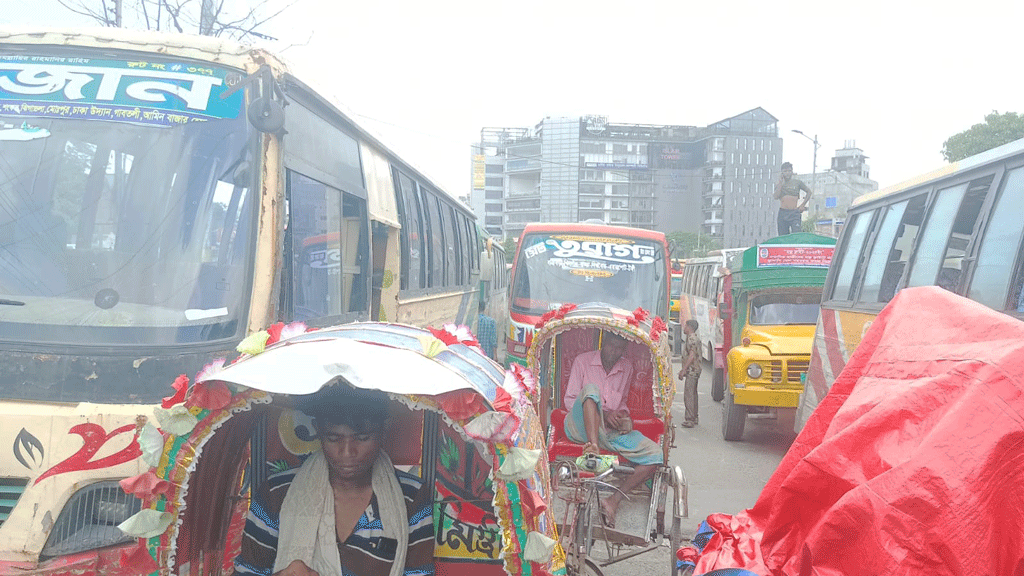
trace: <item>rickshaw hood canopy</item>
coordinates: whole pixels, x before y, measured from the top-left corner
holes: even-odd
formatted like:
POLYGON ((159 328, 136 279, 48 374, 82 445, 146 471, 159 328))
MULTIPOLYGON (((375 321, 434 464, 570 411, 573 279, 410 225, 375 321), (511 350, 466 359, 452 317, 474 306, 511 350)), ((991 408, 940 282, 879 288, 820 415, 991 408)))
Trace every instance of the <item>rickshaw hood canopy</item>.
POLYGON ((491 404, 504 375, 500 368, 481 359, 480 354, 471 354, 463 344, 446 345, 425 331, 401 325, 375 324, 356 324, 312 332, 276 343, 261 353, 241 359, 217 372, 198 378, 198 382, 215 380, 276 394, 303 395, 312 394, 340 378, 356 388, 371 388, 398 395, 437 395, 460 390, 476 392, 491 404))

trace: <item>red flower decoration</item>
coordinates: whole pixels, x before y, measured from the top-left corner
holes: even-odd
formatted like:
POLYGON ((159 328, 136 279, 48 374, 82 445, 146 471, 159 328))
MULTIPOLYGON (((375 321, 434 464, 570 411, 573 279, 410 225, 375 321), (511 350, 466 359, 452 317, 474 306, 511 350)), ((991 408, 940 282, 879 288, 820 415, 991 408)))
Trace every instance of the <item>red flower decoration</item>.
POLYGON ((455 344, 459 342, 458 338, 454 335, 445 330, 441 330, 430 327, 429 330, 434 337, 441 341, 446 345, 450 345, 455 344))
POLYGON ((188 388, 189 378, 184 374, 180 374, 175 380, 172 385, 176 392, 173 396, 163 398, 161 405, 163 409, 168 409, 184 401, 188 388))
POLYGON ((138 543, 135 547, 120 551, 120 561, 119 565, 125 574, 146 574, 157 571, 159 567, 147 548, 145 539, 139 539, 138 543))
POLYGON ((166 494, 171 487, 171 483, 166 480, 158 478, 152 470, 139 475, 121 480, 119 484, 126 494, 131 494, 143 499, 149 498, 155 495, 166 494))
POLYGON ((458 390, 449 392, 437 396, 436 400, 441 409, 453 420, 460 421, 466 420, 488 411, 481 398, 478 394, 465 390, 458 390))
POLYGON ((526 367, 516 363, 512 363, 509 368, 513 374, 514 378, 522 385, 527 395, 532 397, 536 394, 538 387, 537 382, 532 373, 526 367))
POLYGON ((667 330, 667 326, 661 317, 655 317, 652 322, 652 327, 650 333, 650 338, 655 341, 656 341, 661 333, 667 330))
POLYGON ((285 326, 283 322, 279 322, 269 326, 266 330, 270 336, 266 342, 266 346, 268 346, 279 341, 281 337, 281 333, 285 326))
POLYGON ((480 344, 475 337, 467 327, 462 325, 458 326, 452 323, 443 324, 442 329, 428 328, 434 337, 441 341, 446 345, 461 344, 473 347, 480 348, 480 344))
POLYGON ((218 381, 211 382, 197 382, 193 387, 186 403, 186 407, 198 407, 203 409, 214 410, 220 409, 225 407, 231 402, 231 391, 225 383, 218 381))
POLYGON ((633 315, 637 320, 641 322, 645 320, 650 316, 649 312, 640 307, 639 307, 633 311, 633 315))
POLYGON ((555 317, 560 320, 564 318, 568 312, 574 310, 577 306, 572 303, 564 303, 557 311, 555 317))
POLYGON ((492 404, 495 410, 508 413, 512 413, 513 409, 513 398, 510 393, 500 386, 496 390, 495 400, 492 404))
POLYGON ((532 519, 535 518, 547 509, 547 504, 543 499, 538 492, 529 488, 526 480, 520 480, 518 483, 520 494, 520 502, 525 516, 527 516, 532 519))
POLYGON ((629 325, 633 326, 638 327, 640 323, 640 320, 635 316, 630 315, 632 316, 627 316, 626 320, 629 325))
POLYGON ((539 329, 543 327, 546 323, 555 318, 558 310, 550 310, 544 314, 543 314, 539 322, 535 324, 535 328, 539 329))

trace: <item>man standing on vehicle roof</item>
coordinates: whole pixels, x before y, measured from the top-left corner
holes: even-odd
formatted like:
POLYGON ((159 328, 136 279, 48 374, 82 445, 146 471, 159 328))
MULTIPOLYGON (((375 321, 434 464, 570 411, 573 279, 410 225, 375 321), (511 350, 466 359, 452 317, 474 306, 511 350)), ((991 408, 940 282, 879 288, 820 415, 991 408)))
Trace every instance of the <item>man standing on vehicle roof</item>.
POLYGON ((780 206, 777 218, 777 227, 779 236, 801 231, 801 213, 805 211, 813 191, 802 181, 793 177, 793 167, 789 161, 782 164, 780 178, 775 186, 774 198, 780 200, 780 206), (800 201, 801 190, 807 195, 800 201))
POLYGON ((599 454, 602 448, 616 453, 635 465, 633 473, 623 481, 622 487, 601 502, 602 519, 610 527, 614 527, 614 518, 621 500, 655 473, 659 465, 664 463, 663 452, 657 444, 633 428, 627 405, 627 401, 634 368, 628 358, 623 357, 629 343, 623 336, 609 331, 603 331, 600 349, 579 354, 573 361, 564 397, 564 404, 569 413, 563 426, 567 437, 574 442, 584 444, 583 454, 599 454))
POLYGON ((699 423, 698 410, 697 386, 702 369, 700 352, 701 344, 696 334, 699 324, 695 319, 690 319, 685 322, 683 329, 685 337, 683 364, 678 376, 684 383, 684 395, 685 419, 682 425, 688 428, 694 427, 699 423))

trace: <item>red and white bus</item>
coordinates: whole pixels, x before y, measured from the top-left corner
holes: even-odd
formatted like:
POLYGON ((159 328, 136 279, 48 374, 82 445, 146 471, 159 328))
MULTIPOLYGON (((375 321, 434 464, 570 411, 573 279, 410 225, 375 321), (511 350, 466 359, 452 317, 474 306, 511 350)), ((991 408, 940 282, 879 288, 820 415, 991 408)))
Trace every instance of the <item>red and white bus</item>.
POLYGON ((510 322, 507 343, 507 361, 525 364, 525 357, 531 341, 534 327, 543 314, 566 303, 601 302, 629 310, 641 307, 664 320, 668 320, 670 266, 667 243, 663 233, 654 231, 617 226, 594 224, 547 223, 527 225, 520 237, 513 265, 509 305, 510 322))

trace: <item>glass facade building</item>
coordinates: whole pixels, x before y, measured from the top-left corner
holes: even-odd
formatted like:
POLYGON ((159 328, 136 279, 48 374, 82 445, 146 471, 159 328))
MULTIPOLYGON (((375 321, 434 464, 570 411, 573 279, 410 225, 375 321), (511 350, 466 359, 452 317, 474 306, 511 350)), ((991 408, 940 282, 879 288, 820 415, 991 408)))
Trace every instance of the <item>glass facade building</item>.
POLYGON ((746 246, 774 235, 775 207, 772 197, 774 182, 782 161, 782 139, 778 136, 777 119, 759 107, 704 127, 609 123, 604 116, 546 117, 531 128, 483 128, 479 145, 474 147, 472 204, 492 235, 516 238, 528 222, 598 222, 663 231, 703 232, 729 247, 746 246))

